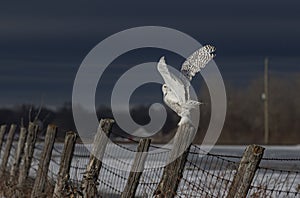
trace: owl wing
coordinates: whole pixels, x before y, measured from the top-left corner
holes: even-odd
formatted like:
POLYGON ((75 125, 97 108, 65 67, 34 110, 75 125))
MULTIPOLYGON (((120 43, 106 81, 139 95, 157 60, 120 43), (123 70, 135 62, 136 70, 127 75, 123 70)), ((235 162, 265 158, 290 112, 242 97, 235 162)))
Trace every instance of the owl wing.
POLYGON ((157 68, 159 72, 164 80, 165 84, 169 87, 176 96, 181 104, 186 102, 185 94, 185 88, 183 83, 178 77, 171 73, 170 72, 167 67, 164 57, 161 57, 157 66, 157 68))
POLYGON ((212 53, 215 52, 216 48, 213 46, 209 45, 205 45, 196 51, 186 59, 182 66, 181 71, 187 79, 191 80, 195 75, 198 72, 203 68, 205 67, 207 63, 215 57, 215 54, 212 53))

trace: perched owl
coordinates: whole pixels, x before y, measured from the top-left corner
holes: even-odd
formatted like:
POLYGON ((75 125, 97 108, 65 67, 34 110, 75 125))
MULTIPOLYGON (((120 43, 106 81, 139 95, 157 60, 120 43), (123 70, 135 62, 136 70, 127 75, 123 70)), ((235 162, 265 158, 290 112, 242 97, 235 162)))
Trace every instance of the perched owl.
POLYGON ((190 86, 190 82, 195 75, 197 73, 203 68, 204 68, 207 63, 215 57, 214 51, 216 50, 214 46, 207 45, 195 51, 190 57, 189 56, 183 64, 181 70, 183 76, 178 77, 171 73, 169 71, 164 57, 161 57, 157 66, 157 68, 164 80, 165 84, 163 84, 162 89, 163 95, 163 99, 166 105, 167 105, 181 117, 181 121, 177 124, 180 125, 189 122, 191 123, 190 113, 191 109, 196 108, 202 103, 190 99, 190 95, 189 90, 190 86))

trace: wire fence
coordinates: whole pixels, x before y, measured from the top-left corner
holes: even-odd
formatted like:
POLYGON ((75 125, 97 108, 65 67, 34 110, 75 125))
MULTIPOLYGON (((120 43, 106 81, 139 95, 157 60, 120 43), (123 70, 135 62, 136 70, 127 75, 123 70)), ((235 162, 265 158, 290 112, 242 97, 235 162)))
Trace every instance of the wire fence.
MULTIPOLYGON (((191 145, 182 176, 177 191, 173 193, 175 197, 226 197, 243 156, 241 155, 233 155, 219 154, 203 151, 199 145, 191 145)), ((262 158, 262 159, 253 179, 247 197, 300 197, 300 159, 296 158, 273 158, 262 158)), ((119 197, 123 191, 129 176, 133 161, 137 151, 138 141, 123 137, 127 143, 114 142, 107 145, 98 179, 98 191, 102 193, 100 194, 119 197)), ((166 163, 171 149, 159 147, 160 145, 151 144, 149 151, 161 150, 161 152, 150 152, 147 157, 144 168, 139 181, 135 196, 138 197, 152 197, 161 180, 166 163)), ((88 164, 92 145, 85 145, 76 143, 71 164, 69 181, 73 187, 79 189, 88 164)), ((57 180, 61 157, 64 145, 63 143, 58 142, 54 144, 48 172, 48 180, 53 187, 57 180)), ((30 170, 29 177, 35 178, 39 164, 41 153, 44 147, 44 137, 38 137, 35 145, 33 161, 30 170)), ((17 142, 13 142, 8 163, 8 170, 14 164, 17 142)), ((0 154, 0 161, 2 161, 3 152, 4 146, 2 146, 0 154)))
POLYGON ((186 164, 184 175, 179 188, 178 195, 182 195, 184 197, 225 197, 227 194, 237 167, 238 167, 238 163, 234 161, 224 158, 224 156, 215 155, 202 151, 199 146, 193 145, 190 150, 188 158, 186 164))
MULTIPOLYGON (((279 166, 274 167, 270 166, 266 167, 262 166, 259 166, 251 185, 249 195, 253 197, 300 197, 300 171, 290 169, 290 170, 281 169, 277 167, 279 166)), ((271 159, 273 161, 278 161, 278 160, 282 162, 288 160, 285 162, 293 161, 297 161, 300 166, 300 160, 296 159, 293 160, 289 159, 271 159)), ((267 161, 271 160, 269 159, 262 159, 267 161)), ((298 170, 300 167, 298 165, 298 170)))

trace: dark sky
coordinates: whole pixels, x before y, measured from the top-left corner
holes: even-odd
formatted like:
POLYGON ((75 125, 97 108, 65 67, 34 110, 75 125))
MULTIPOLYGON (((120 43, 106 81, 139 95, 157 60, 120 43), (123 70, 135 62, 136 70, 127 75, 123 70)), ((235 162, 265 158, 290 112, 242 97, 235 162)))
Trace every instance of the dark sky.
MULTIPOLYGON (((270 70, 286 75, 300 71, 300 11, 300 2, 291 0, 239 1, 225 0, 215 1, 189 1, 185 2, 163 1, 108 1, 74 1, 2 1, 0 5, 0 87, 1 93, 0 106, 9 106, 24 103, 34 103, 38 104, 42 97, 45 105, 50 106, 60 105, 67 101, 71 101, 73 81, 80 64, 89 51, 102 40, 115 33, 132 27, 152 25, 170 27, 186 33, 193 37, 203 44, 211 44, 217 46, 217 56, 215 60, 224 78, 225 86, 231 86, 235 84, 245 86, 249 80, 259 76, 263 71, 263 60, 265 56, 270 56, 270 70)), ((150 61, 157 61, 161 53, 156 50, 142 50, 119 57, 110 67, 111 71, 106 73, 108 87, 101 91, 108 94, 115 81, 107 76, 120 72, 119 68, 129 68, 138 63, 150 61), (139 57, 138 61, 133 57, 139 57)), ((104 104, 109 96, 101 95, 104 104)))

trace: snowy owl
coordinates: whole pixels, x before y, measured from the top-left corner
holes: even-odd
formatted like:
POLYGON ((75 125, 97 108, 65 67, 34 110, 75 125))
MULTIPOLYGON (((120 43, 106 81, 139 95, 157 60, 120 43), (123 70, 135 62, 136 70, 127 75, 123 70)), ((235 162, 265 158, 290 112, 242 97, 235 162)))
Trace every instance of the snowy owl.
POLYGON ((190 56, 186 60, 183 64, 181 70, 183 76, 178 77, 171 73, 169 71, 164 57, 161 57, 157 66, 157 68, 163 79, 165 83, 162 87, 163 99, 166 104, 182 118, 178 124, 179 126, 186 123, 191 123, 190 113, 191 109, 196 108, 202 103, 190 99, 190 95, 189 90, 190 86, 190 82, 195 75, 197 73, 203 68, 204 68, 209 61, 216 56, 212 53, 217 49, 210 45, 206 45, 196 51, 190 56))

